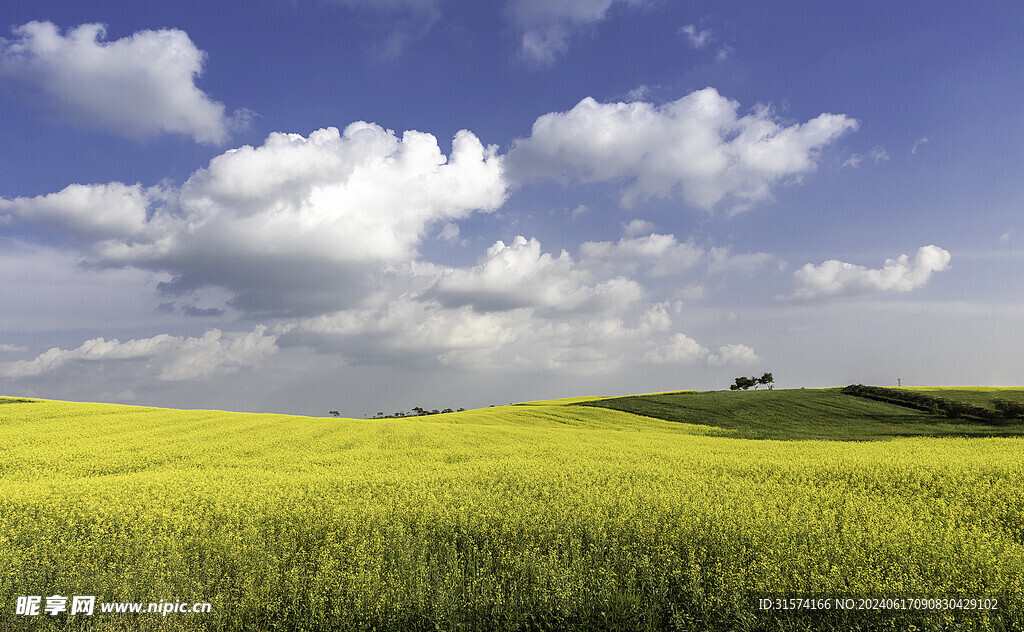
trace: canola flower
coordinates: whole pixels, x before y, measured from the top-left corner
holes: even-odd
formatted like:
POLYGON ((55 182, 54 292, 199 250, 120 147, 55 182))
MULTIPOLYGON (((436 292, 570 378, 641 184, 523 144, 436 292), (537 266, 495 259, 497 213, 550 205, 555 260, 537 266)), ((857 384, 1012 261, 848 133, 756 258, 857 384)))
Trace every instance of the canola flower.
POLYGON ((1024 629, 1024 439, 905 438, 867 442, 741 440, 718 428, 657 420, 614 410, 543 402, 413 418, 362 421, 38 401, 0 404, 0 593, 6 597, 0 630, 443 630, 542 629, 705 630, 867 627, 871 629, 1024 629), (999 596, 998 611, 881 612, 800 614, 757 612, 756 598, 770 595, 999 596), (94 595, 106 601, 209 601, 209 614, 26 617, 13 614, 17 595, 94 595))

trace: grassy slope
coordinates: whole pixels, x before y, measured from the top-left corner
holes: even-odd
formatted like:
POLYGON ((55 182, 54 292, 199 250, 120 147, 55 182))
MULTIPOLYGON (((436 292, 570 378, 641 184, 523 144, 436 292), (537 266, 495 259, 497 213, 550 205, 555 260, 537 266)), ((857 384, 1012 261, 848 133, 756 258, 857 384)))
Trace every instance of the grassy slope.
MULTIPOLYGON (((751 430, 724 420, 750 418, 750 410, 725 406, 717 394, 654 395, 704 403, 706 414, 691 423, 661 420, 604 408, 541 402, 408 419, 348 420, 41 401, 0 406, 0 599, 11 604, 15 595, 95 594, 109 600, 146 601, 169 598, 215 602, 211 616, 91 620, 100 629, 167 630, 532 629, 621 629, 754 630, 772 627, 752 608, 752 598, 769 594, 949 594, 1024 591, 1024 440, 911 438, 885 442, 759 441, 732 438, 751 430)), ((877 432, 885 408, 823 392, 724 393, 784 416, 787 396, 794 419, 787 434, 819 432, 860 421, 863 432, 877 432), (844 423, 823 424, 814 417, 827 413, 844 423)), ((853 619, 815 619, 820 629, 906 629, 920 613, 857 613, 853 619)), ((1016 602, 992 619, 957 612, 967 629, 1009 629, 1024 622, 1024 609, 1016 602)), ((28 628, 8 610, 0 613, 0 629, 64 629, 57 619, 38 619, 28 628)), ((896 407, 898 429, 919 423, 917 415, 896 407)))
MULTIPOLYGON (((953 423, 943 418, 898 406, 845 395, 837 389, 801 389, 790 390, 683 392, 601 399, 577 404, 612 409, 664 420, 707 425, 729 431, 730 436, 757 439, 785 439, 872 440, 911 436, 932 436, 1001 437, 1024 436, 1024 424, 997 427, 959 422, 953 423)), ((970 391, 954 391, 966 399, 970 391)), ((949 397, 953 391, 943 390, 943 395, 949 397)))

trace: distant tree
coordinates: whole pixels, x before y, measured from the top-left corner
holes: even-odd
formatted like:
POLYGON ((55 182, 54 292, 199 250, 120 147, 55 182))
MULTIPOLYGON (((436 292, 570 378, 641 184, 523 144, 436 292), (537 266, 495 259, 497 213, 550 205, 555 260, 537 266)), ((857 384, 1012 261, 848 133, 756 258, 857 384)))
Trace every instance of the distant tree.
POLYGON ((750 377, 737 377, 734 384, 730 386, 730 390, 748 390, 751 386, 756 386, 757 382, 756 378, 750 377))
POLYGON ((461 412, 465 411, 465 409, 461 407, 455 412, 461 412))
POLYGON ((334 410, 330 410, 332 411, 329 411, 329 414, 335 417, 337 417, 340 415, 339 411, 334 410))
POLYGON ((759 384, 768 386, 769 390, 772 390, 773 388, 774 381, 772 373, 766 372, 761 377, 757 379, 757 383, 759 384))
POLYGON ((412 410, 417 416, 421 416, 427 414, 428 414, 426 410, 421 407, 417 406, 412 408, 412 410))

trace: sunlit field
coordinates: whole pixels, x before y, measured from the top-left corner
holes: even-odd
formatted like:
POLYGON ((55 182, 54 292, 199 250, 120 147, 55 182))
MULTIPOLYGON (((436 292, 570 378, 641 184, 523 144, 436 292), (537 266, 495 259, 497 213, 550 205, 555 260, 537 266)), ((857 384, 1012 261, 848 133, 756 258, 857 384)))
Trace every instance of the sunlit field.
POLYGON ((2 630, 647 630, 916 629, 1024 630, 1024 442, 1021 424, 983 428, 826 390, 666 394, 581 405, 578 398, 410 418, 361 420, 176 410, 35 400, 0 403, 0 590, 7 604, 0 618, 2 630), (17 596, 94 595, 98 602, 210 601, 209 614, 15 615, 17 596), (996 609, 759 610, 762 598, 958 597, 996 598, 996 609), (648 407, 638 415, 617 408, 648 407))

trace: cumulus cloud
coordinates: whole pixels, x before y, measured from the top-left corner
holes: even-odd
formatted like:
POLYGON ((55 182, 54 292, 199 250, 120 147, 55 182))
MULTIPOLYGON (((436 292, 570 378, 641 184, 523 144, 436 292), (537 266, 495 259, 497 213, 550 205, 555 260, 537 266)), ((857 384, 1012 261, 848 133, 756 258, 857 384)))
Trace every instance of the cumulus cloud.
POLYGON ((73 184, 58 192, 29 198, 0 199, 0 217, 4 216, 21 221, 55 227, 76 236, 92 239, 133 236, 142 233, 146 227, 147 209, 153 202, 162 198, 162 192, 158 187, 144 188, 139 184, 127 185, 117 182, 106 184, 91 185, 73 184))
POLYGON ((28 347, 16 345, 8 344, 0 344, 0 353, 20 353, 28 351, 28 347))
POLYGON ((656 364, 687 364, 703 360, 708 356, 709 350, 693 339, 683 334, 674 334, 666 344, 657 347, 647 352, 644 356, 644 360, 656 364))
POLYGON ((705 261, 707 250, 691 242, 680 243, 674 235, 652 233, 641 237, 625 237, 616 242, 585 242, 580 245, 579 252, 582 263, 592 269, 603 270, 607 273, 613 270, 634 273, 642 269, 650 276, 657 277, 666 276, 696 267, 705 261))
MULTIPOLYGON (((670 273, 712 262, 711 251, 690 243, 680 244, 672 235, 651 235, 612 242, 587 242, 581 246, 577 259, 565 251, 546 253, 537 239, 518 236, 509 243, 498 241, 471 267, 444 267, 422 262, 411 266, 409 279, 395 279, 375 297, 375 306, 343 310, 302 319, 296 328, 281 339, 282 346, 302 345, 342 355, 352 364, 391 364, 423 369, 440 366, 462 370, 497 369, 605 374, 645 364, 681 363, 710 358, 708 350, 683 334, 674 333, 671 313, 680 313, 681 303, 664 302, 644 305, 646 290, 628 275, 634 272, 661 273, 658 266, 677 265, 670 273)), ((720 348, 721 364, 741 360, 740 347, 720 348)))
POLYGON ((530 137, 516 140, 505 161, 511 179, 520 182, 566 177, 579 182, 625 181, 621 203, 627 207, 641 199, 679 196, 695 207, 710 211, 723 204, 732 212, 742 211, 770 198, 772 187, 781 182, 791 182, 816 169, 818 152, 845 133, 858 127, 855 120, 840 114, 822 114, 804 123, 783 124, 767 107, 757 107, 750 113, 740 117, 738 104, 709 87, 660 106, 644 102, 622 103, 600 103, 589 96, 569 111, 545 114, 535 121, 530 137))
POLYGON ((33 21, 13 29, 14 39, 0 39, 0 76, 15 79, 40 91, 57 111, 69 119, 86 125, 102 127, 125 136, 141 138, 167 133, 186 134, 198 142, 219 144, 225 141, 232 127, 244 122, 251 112, 240 110, 237 117, 225 116, 225 105, 212 99, 195 85, 195 80, 202 74, 205 57, 185 32, 177 29, 143 30, 115 41, 105 41, 106 31, 102 24, 84 24, 70 29, 63 35, 54 23, 33 21))
POLYGON ((904 254, 895 259, 887 259, 881 269, 873 269, 837 260, 828 260, 819 265, 806 264, 793 274, 794 291, 789 298, 797 300, 811 300, 831 297, 855 295, 883 292, 909 292, 924 286, 930 278, 932 273, 946 270, 952 257, 948 251, 933 245, 920 247, 912 261, 908 255, 904 254))
POLYGON ((761 361, 752 347, 741 344, 731 344, 720 347, 717 354, 712 354, 708 356, 708 364, 712 366, 739 365, 748 365, 761 361))
POLYGON ((627 223, 622 223, 624 234, 628 237, 635 237, 641 235, 653 233, 656 227, 652 222, 647 221, 640 219, 635 219, 627 223))
POLYGON ((180 296, 209 287, 220 287, 232 294, 231 305, 247 313, 304 313, 333 310, 356 304, 374 291, 376 280, 390 268, 414 258, 419 241, 438 224, 464 217, 477 210, 494 210, 504 202, 506 187, 495 146, 485 148, 473 134, 464 130, 455 135, 450 156, 443 155, 434 135, 409 130, 400 137, 376 125, 357 121, 341 132, 335 128, 321 129, 307 136, 272 133, 260 147, 246 146, 220 154, 176 189, 148 189, 116 183, 104 185, 75 185, 53 195, 0 201, 0 215, 23 221, 56 224, 79 239, 90 241, 89 262, 98 266, 127 267, 170 273, 174 278, 160 286, 164 294, 180 296))
POLYGON ((733 254, 731 245, 722 247, 712 247, 708 253, 709 262, 707 268, 709 273, 722 273, 735 270, 740 272, 749 273, 762 268, 774 259, 774 256, 768 253, 761 252, 733 254))
POLYGON ((650 357, 676 359, 668 348, 678 341, 671 333, 672 324, 668 303, 659 303, 624 314, 588 312, 552 312, 542 317, 537 315, 543 308, 525 307, 501 311, 479 312, 469 306, 447 307, 434 300, 426 301, 403 297, 383 303, 378 309, 349 310, 302 320, 295 329, 279 339, 283 346, 306 345, 340 354, 351 364, 390 364, 423 369, 443 366, 458 370, 497 370, 533 373, 558 372, 575 375, 607 374, 652 362, 650 357))
POLYGON ((200 337, 187 338, 162 334, 150 338, 130 340, 122 343, 116 339, 107 341, 103 338, 89 339, 76 349, 53 348, 30 360, 0 363, 0 377, 11 378, 36 377, 53 373, 68 366, 133 361, 140 363, 160 381, 185 381, 201 379, 220 373, 233 373, 242 368, 257 365, 277 351, 276 336, 267 334, 267 328, 262 325, 247 333, 224 334, 218 329, 209 330, 200 337))
POLYGON ((479 312, 466 305, 448 309, 435 301, 418 301, 409 296, 400 296, 371 308, 347 310, 302 319, 294 330, 282 337, 283 345, 308 345, 323 351, 338 353, 354 364, 400 364, 406 367, 448 365, 458 368, 471 368, 487 361, 488 354, 516 340, 524 322, 529 321, 529 314, 522 312, 479 312))
POLYGON ((557 57, 568 49, 570 40, 573 34, 580 29, 599 22, 604 19, 613 4, 637 4, 640 0, 510 0, 506 6, 506 13, 512 23, 521 33, 521 54, 528 60, 535 63, 547 65, 553 63, 557 57))
POLYGON ((446 307, 469 305, 479 312, 502 311, 526 307, 542 307, 557 311, 605 311, 611 308, 621 308, 642 298, 643 291, 640 285, 631 279, 621 276, 595 282, 592 274, 575 263, 570 255, 564 250, 557 257, 542 252, 539 240, 518 236, 509 244, 499 241, 489 248, 484 259, 477 265, 468 269, 448 268, 426 296, 435 298, 446 307))
MULTIPOLYGON (((750 272, 761 267, 773 259, 772 255, 762 252, 733 255, 731 246, 706 248, 691 241, 679 242, 674 235, 653 233, 637 237, 625 237, 616 242, 584 242, 579 249, 581 263, 589 268, 609 271, 615 269, 632 274, 642 269, 647 276, 660 277, 674 275, 703 265, 709 273, 719 273, 735 270, 750 272)), ((627 229, 637 226, 630 224, 627 229)))

